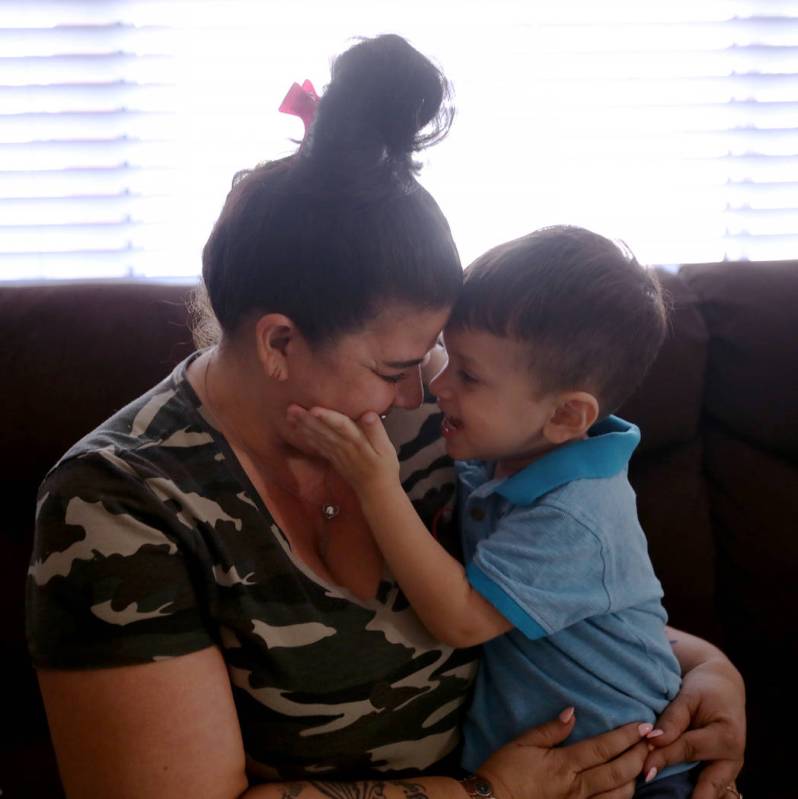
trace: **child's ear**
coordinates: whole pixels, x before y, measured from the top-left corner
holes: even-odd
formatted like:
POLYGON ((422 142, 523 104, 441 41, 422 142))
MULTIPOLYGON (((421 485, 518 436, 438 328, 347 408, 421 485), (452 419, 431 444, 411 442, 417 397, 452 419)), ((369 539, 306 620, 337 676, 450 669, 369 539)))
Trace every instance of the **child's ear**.
POLYGON ((547 440, 553 444, 563 444, 569 441, 582 438, 598 417, 599 409, 598 402, 592 394, 580 391, 574 391, 563 394, 558 398, 558 402, 549 420, 544 427, 543 432, 547 440))

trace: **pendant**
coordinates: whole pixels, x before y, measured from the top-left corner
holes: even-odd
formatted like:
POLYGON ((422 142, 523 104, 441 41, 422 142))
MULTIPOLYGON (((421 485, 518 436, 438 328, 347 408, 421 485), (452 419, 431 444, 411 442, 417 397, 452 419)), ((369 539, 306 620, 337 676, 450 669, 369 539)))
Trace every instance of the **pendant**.
POLYGON ((338 516, 340 511, 340 507, 337 504, 327 503, 321 506, 321 512, 326 520, 331 520, 338 516))

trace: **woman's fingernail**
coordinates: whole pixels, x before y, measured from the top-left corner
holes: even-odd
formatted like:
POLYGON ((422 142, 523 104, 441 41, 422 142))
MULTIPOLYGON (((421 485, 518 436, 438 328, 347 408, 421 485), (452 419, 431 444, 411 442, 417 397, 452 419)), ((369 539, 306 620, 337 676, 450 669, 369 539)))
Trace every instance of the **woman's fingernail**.
POLYGON ((644 723, 639 725, 638 729, 640 736, 647 736, 653 729, 653 725, 649 723, 644 723))
POLYGON ((648 744, 647 747, 648 751, 650 752, 654 751, 655 747, 653 744, 648 744))
POLYGON ((574 715, 575 710, 572 706, 562 711, 559 715, 559 719, 564 723, 568 723, 574 715))
POLYGON ((653 729, 646 737, 650 739, 658 737, 664 734, 664 730, 660 729, 653 729))
POLYGON ((645 778, 645 782, 648 783, 652 781, 656 776, 658 772, 657 768, 653 767, 647 773, 645 778))

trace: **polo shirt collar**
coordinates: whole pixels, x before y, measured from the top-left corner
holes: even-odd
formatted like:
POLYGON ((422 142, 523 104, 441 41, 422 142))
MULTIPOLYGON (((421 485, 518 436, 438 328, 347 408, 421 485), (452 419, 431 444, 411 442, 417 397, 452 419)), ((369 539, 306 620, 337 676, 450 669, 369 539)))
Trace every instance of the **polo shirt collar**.
POLYGON ((624 469, 640 440, 640 432, 638 427, 616 416, 610 416, 590 428, 587 438, 569 443, 557 448, 506 479, 497 482, 493 490, 514 505, 530 505, 546 493, 574 480, 612 477, 624 469))

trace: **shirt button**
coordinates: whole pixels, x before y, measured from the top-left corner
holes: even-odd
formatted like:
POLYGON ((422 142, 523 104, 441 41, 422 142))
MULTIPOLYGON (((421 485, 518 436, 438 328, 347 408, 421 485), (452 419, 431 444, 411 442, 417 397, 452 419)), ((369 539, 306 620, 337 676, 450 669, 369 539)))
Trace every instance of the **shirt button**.
POLYGON ((470 515, 473 520, 479 522, 483 521, 485 517, 485 512, 483 508, 479 506, 472 506, 469 512, 470 515))

